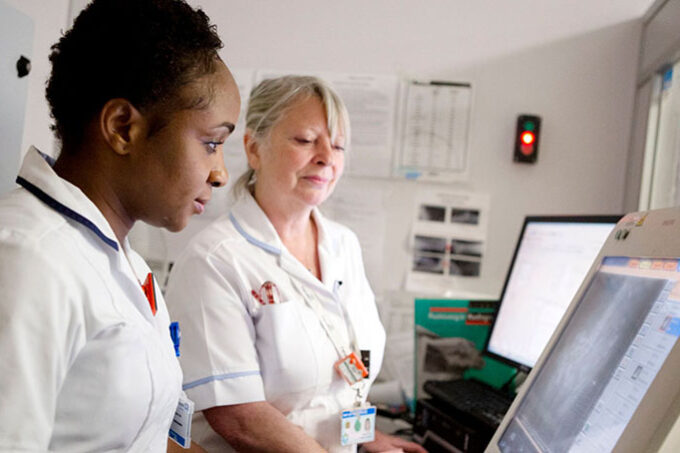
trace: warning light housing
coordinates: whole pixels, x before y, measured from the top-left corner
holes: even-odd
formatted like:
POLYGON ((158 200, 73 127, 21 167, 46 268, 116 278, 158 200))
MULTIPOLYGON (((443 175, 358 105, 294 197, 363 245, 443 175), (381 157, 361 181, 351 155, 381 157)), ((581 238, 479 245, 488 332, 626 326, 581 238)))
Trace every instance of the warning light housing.
POLYGON ((541 120, 540 116, 524 114, 518 115, 514 151, 514 161, 524 163, 534 163, 537 159, 541 120))

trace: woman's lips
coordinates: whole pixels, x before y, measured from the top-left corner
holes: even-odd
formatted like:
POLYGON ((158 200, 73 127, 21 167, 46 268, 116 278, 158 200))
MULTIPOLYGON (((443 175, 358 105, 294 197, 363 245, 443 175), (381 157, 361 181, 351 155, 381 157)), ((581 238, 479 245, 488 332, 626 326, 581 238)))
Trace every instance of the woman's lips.
POLYGON ((200 215, 201 214, 205 211, 205 206, 208 200, 196 199, 193 201, 194 205, 194 209, 196 213, 196 214, 200 215))
POLYGON ((318 176, 306 176, 305 179, 315 184, 320 185, 327 183, 330 179, 318 176))

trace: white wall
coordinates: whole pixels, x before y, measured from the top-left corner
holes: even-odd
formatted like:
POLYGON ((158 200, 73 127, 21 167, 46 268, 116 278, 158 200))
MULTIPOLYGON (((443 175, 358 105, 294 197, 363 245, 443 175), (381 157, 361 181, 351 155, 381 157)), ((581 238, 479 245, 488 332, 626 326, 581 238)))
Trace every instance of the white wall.
POLYGON ((10 5, 32 18, 34 22, 35 35, 33 40, 32 69, 29 75, 29 84, 22 143, 22 154, 26 151, 29 146, 33 145, 45 152, 53 155, 56 154, 54 137, 49 128, 51 122, 48 105, 45 99, 45 84, 49 76, 51 68, 48 58, 51 45, 57 41, 66 25, 69 8, 70 0, 3 0, 10 5))
MULTIPOLYGON (((261 0, 196 0, 214 20, 225 43, 224 55, 230 67, 297 71, 301 70, 388 74, 419 78, 472 82, 475 94, 470 142, 471 170, 469 182, 448 186, 491 194, 491 214, 486 266, 480 279, 468 289, 491 295, 499 294, 523 218, 527 214, 558 214, 615 213, 623 210, 623 194, 640 36, 640 19, 647 5, 631 1, 583 3, 579 6, 564 0, 507 2, 430 0, 320 2, 311 0, 276 2, 261 0), (537 113, 544 119, 537 165, 521 165, 512 163, 512 147, 516 117, 520 113, 537 113)), ((397 290, 410 262, 406 245, 410 224, 414 182, 360 181, 387 191, 388 230, 386 234, 384 285, 387 290, 397 290)))
MULTIPOLYGON (((487 258, 481 279, 469 289, 494 296, 499 292, 524 215, 556 213, 610 213, 622 210, 626 159, 629 140, 640 33, 640 19, 649 3, 632 0, 574 2, 570 0, 520 0, 514 2, 447 0, 420 2, 413 0, 349 0, 342 2, 310 0, 279 2, 267 0, 190 0, 191 4, 202 5, 215 22, 226 46, 223 53, 232 68, 389 74, 422 79, 470 81, 475 93, 470 141, 471 167, 469 182, 448 186, 491 194, 491 210, 487 258), (511 155, 515 121, 518 113, 535 113, 544 117, 538 164, 531 166, 513 164, 511 155)), ((68 20, 69 0, 9 0, 10 4, 34 18, 36 29, 33 71, 26 114, 24 148, 32 143, 54 154, 43 85, 49 73, 48 50, 68 20)), ((390 229, 386 233, 384 285, 387 290, 398 290, 410 260, 406 249, 414 184, 402 181, 360 181, 390 193, 386 207, 390 229)))

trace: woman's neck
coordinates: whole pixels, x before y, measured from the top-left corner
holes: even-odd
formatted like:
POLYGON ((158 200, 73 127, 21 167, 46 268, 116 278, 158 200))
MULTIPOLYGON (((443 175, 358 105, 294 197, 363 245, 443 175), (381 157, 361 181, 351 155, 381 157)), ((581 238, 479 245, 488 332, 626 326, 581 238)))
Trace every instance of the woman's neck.
POLYGON ((110 164, 106 166, 93 161, 96 157, 86 153, 75 157, 62 151, 53 168, 58 175, 76 186, 95 204, 107 221, 112 229, 119 243, 123 243, 134 222, 128 215, 116 193, 115 189, 108 184, 108 179, 99 177, 96 169, 110 168, 110 164))
POLYGON ((320 264, 318 254, 318 229, 312 215, 312 208, 307 206, 299 209, 281 204, 279 200, 268 199, 255 190, 254 197, 256 201, 265 213, 276 231, 282 242, 291 254, 297 258, 307 269, 319 279, 321 278, 320 264))

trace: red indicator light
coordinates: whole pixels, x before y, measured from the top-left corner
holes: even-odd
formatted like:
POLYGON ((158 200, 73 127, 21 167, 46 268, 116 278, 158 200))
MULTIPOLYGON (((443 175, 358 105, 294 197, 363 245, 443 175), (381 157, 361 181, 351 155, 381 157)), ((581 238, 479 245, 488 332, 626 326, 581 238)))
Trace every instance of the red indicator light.
POLYGON ((534 134, 528 131, 521 134, 521 140, 524 144, 529 145, 533 143, 535 139, 534 134))
POLYGON ((539 149, 541 122, 541 118, 536 115, 524 114, 518 116, 515 135, 513 161, 521 163, 527 163, 532 164, 536 162, 539 149))

